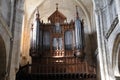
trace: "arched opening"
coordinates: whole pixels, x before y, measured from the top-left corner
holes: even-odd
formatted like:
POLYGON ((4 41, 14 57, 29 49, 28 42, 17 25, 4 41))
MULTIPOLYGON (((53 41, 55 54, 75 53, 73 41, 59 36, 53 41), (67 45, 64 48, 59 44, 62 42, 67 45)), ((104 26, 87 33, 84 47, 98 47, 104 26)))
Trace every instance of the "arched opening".
MULTIPOLYGON (((39 51, 39 54, 38 54, 40 58, 39 57, 37 61, 37 58, 31 58, 31 64, 33 64, 36 66, 31 66, 31 73, 36 73, 36 71, 40 71, 37 73, 40 73, 48 76, 49 77, 47 74, 49 73, 53 75, 54 73, 57 78, 56 73, 59 73, 60 75, 66 72, 67 73, 79 73, 81 74, 81 72, 84 72, 80 70, 85 70, 81 68, 86 68, 86 71, 89 70, 87 71, 95 72, 95 70, 93 71, 93 69, 97 66, 94 66, 93 61, 92 61, 90 56, 93 55, 94 52, 97 47, 96 32, 92 31, 92 27, 88 27, 92 24, 89 23, 93 22, 87 17, 91 17, 87 14, 87 12, 83 5, 78 2, 80 1, 74 0, 76 1, 71 0, 63 1, 54 1, 45 0, 43 3, 38 6, 33 10, 33 14, 28 14, 31 16, 27 16, 25 21, 26 25, 24 25, 24 29, 23 48, 23 54, 21 55, 24 55, 24 53, 29 55, 29 51, 30 53, 30 57, 34 57, 34 54, 35 50, 32 49, 30 43, 33 43, 32 41, 30 42, 29 41, 34 39, 29 38, 34 35, 31 35, 30 37, 30 31, 32 32, 33 29, 35 30, 35 27, 33 28, 34 25, 36 26, 34 23, 34 21, 38 19, 38 17, 39 16, 40 21, 41 21, 40 25, 37 25, 38 26, 39 26, 41 31, 43 31, 43 35, 39 34, 37 34, 37 38, 38 38, 40 43, 44 45, 48 42, 46 38, 47 36, 44 35, 45 30, 47 30, 49 29, 52 34, 50 41, 52 45, 50 48, 51 51, 46 50, 46 51, 40 47, 36 47, 36 52, 38 51, 39 51), (69 23, 74 26, 74 22, 76 20, 77 22, 76 21, 76 26, 80 26, 79 20, 77 20, 76 19, 76 16, 78 13, 81 21, 81 24, 84 25, 84 29, 82 26, 82 32, 81 30, 81 29, 76 29, 76 35, 73 28, 74 27, 64 29, 64 26, 61 24, 59 27, 57 24, 57 28, 62 27, 63 30, 59 32, 59 29, 57 33, 55 32, 54 31, 54 26, 56 26, 56 24, 50 23, 48 19, 48 23, 47 20, 52 13, 54 12, 55 8, 53 5, 57 4, 55 3, 59 3, 59 8, 60 12, 64 14, 67 18, 67 22, 66 20, 64 24, 66 24, 66 22, 68 27, 69 25, 67 24, 69 23), (85 55, 85 63, 89 62, 88 66, 89 64, 88 70, 86 67, 80 65, 82 65, 83 64, 81 59, 79 58, 83 58, 83 55, 78 55, 77 57, 71 53, 80 53, 81 50, 81 53, 87 54, 87 58, 85 55), (46 24, 53 24, 53 25, 49 27, 53 27, 52 28, 45 28, 48 25, 45 25, 46 24), (86 45, 85 49, 85 53, 83 51, 82 49, 84 48, 83 43, 86 45), (78 6, 77 9, 78 12, 76 12, 76 5, 78 6), (84 36, 82 35, 83 32, 86 35, 84 36), (82 37, 83 37, 81 40, 80 40, 78 39, 82 37), (63 67, 60 66, 62 63, 63 67), (84 43, 82 40, 82 39, 84 39, 84 43), (72 58, 67 58, 70 56, 72 58), (38 63, 39 61, 39 65, 36 65, 38 63), (68 2, 71 4, 68 4, 67 3, 68 2), (42 26, 44 25, 44 29, 42 26), (41 38, 39 39, 39 37, 43 37, 41 38), (35 14, 37 13, 38 16, 35 14), (38 15, 39 12, 40 15, 38 15), (58 35, 60 34, 61 36, 58 35), (78 36, 80 35, 81 37, 78 36), (94 45, 91 44, 93 43, 94 45), (50 65, 53 64, 55 65, 50 65), (28 23, 27 21, 28 19, 28 23), (55 46, 54 44, 55 42, 55 46), (77 44, 77 48, 76 46, 77 44), (62 45, 62 49, 61 47, 62 45), (30 47, 30 51, 29 50, 30 47), (65 52, 65 56, 64 54, 65 52), (35 60, 35 64, 34 63, 35 60), (78 64, 79 62, 79 66, 78 64), (47 63, 47 67, 46 65, 47 63), (49 67, 48 65, 49 63, 49 67), (69 69, 68 67, 69 65, 69 69), (53 28, 53 31, 52 29, 53 28), (57 59, 58 58, 60 59, 57 59), (46 64, 43 64, 44 63, 46 64)), ((56 22, 58 21, 57 19, 61 16, 55 18, 56 22)), ((96 72, 95 75, 94 77, 96 77, 96 72)), ((79 74, 78 74, 78 78, 79 78, 79 74)), ((36 38, 36 43, 37 41, 37 39, 36 38)), ((40 44, 37 46, 42 45, 40 44)), ((35 52, 35 57, 36 55, 36 53, 35 52)), ((87 75, 88 76, 90 77, 90 75, 87 75)), ((58 10, 57 7, 56 10, 58 10)), ((92 3, 91 6, 92 8, 92 3)), ((62 19, 64 18, 60 18, 62 19)), ((86 76, 86 74, 84 75, 86 76)), ((77 17, 78 19, 78 16, 77 17)))
MULTIPOLYGON (((60 3, 59 4, 58 6, 60 11, 68 17, 66 18, 70 18, 66 20, 68 21, 66 22, 70 22, 71 19, 75 20, 74 19, 76 14, 75 11, 75 5, 79 6, 78 7, 78 10, 80 19, 84 19, 84 23, 85 43, 86 47, 85 50, 87 54, 88 52, 88 56, 91 56, 91 58, 90 59, 93 57, 91 55, 95 55, 92 53, 94 53, 97 47, 97 36, 96 31, 92 30, 93 29, 90 23, 92 23, 92 22, 89 18, 90 16, 88 14, 88 10, 87 12, 86 6, 83 5, 81 1, 75 0, 76 1, 70 0, 68 0, 70 4, 66 4, 68 5, 66 7, 65 5, 67 1, 50 1, 54 3, 50 3, 49 0, 44 0, 46 1, 41 2, 41 4, 37 5, 36 8, 35 8, 30 16, 31 17, 27 19, 29 20, 28 22, 26 21, 28 23, 27 26, 25 24, 26 29, 25 27, 26 34, 24 34, 25 37, 24 38, 28 37, 27 38, 27 39, 22 42, 26 43, 24 45, 28 44, 26 45, 29 46, 26 50, 30 50, 28 49, 30 46, 29 42, 30 38, 30 29, 33 24, 35 20, 36 14, 35 16, 37 8, 40 14, 40 20, 44 22, 42 23, 47 23, 47 17, 54 11, 55 7, 56 6, 52 6, 56 4, 56 3, 60 3), (46 6, 47 5, 49 6, 46 6)), ((93 7, 93 4, 92 4, 94 1, 92 3, 92 0, 89 1, 91 1, 91 7, 93 7)), ((92 60, 89 60, 87 61, 91 61, 91 65, 93 62, 92 60)), ((23 51, 26 52, 28 51, 23 51)), ((49 24, 49 21, 48 22, 49 24)))
POLYGON ((114 42, 113 48, 114 46, 113 50, 112 59, 112 65, 114 73, 113 73, 115 77, 118 76, 116 77, 120 76, 120 34, 118 34, 114 42))
POLYGON ((4 42, 1 36, 0 37, 0 79, 4 79, 6 70, 6 51, 4 42))
MULTIPOLYGON (((84 27, 85 25, 84 29, 86 34, 84 35, 88 35, 87 34, 93 37, 94 32, 95 32, 97 32, 93 30, 95 30, 94 25, 90 24, 94 21, 93 17, 94 18, 92 15, 94 14, 92 10, 93 10, 93 4, 94 0, 89 0, 89 3, 87 0, 87 2, 83 0, 84 1, 74 0, 67 0, 65 1, 61 0, 63 1, 59 0, 57 1, 51 0, 53 1, 46 0, 42 0, 35 2, 37 1, 32 2, 32 0, 26 0, 25 6, 26 4, 26 9, 25 13, 26 13, 24 17, 24 25, 23 23, 24 27, 23 34, 22 51, 22 56, 26 56, 29 61, 31 62, 31 60, 29 56, 30 40, 30 36, 31 26, 33 22, 35 19, 36 7, 39 11, 41 20, 42 21, 43 19, 44 23, 47 22, 47 17, 54 12, 55 8, 55 4, 58 3, 60 4, 58 6, 60 11, 68 18, 67 21, 68 22, 70 22, 72 18, 74 21, 76 13, 75 10, 75 5, 79 6, 78 7, 78 10, 80 19, 84 19, 84 27), (33 8, 32 9, 28 9, 31 8, 28 6, 33 6, 33 8), (89 8, 91 7, 90 11, 87 7, 89 6, 89 8), (33 5, 29 4, 31 3, 35 3, 33 5), (66 3, 70 2, 69 3, 69 4, 66 3), (89 16, 91 15, 92 17, 89 16)), ((87 50, 87 52, 91 53, 89 54, 95 53, 87 50)), ((86 43, 87 42, 91 42, 87 40, 89 39, 86 39, 86 43)), ((87 49, 91 49, 91 44, 90 46, 89 44, 90 48, 87 49)), ((94 52, 97 47, 95 46, 94 52)), ((93 42, 95 41, 92 38, 93 42)), ((98 43, 94 43, 95 45, 98 43)), ((96 33, 95 34, 96 37, 96 33)), ((86 36, 84 37, 86 38, 86 36)))
POLYGON ((118 60, 118 68, 120 72, 120 47, 119 45, 118 55, 119 53, 118 60))

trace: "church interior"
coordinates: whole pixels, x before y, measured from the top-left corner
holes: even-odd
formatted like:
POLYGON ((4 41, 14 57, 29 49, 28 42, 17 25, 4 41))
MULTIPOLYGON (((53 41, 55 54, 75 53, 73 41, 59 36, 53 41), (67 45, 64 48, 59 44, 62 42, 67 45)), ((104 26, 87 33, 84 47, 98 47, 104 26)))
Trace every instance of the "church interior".
POLYGON ((120 0, 0 0, 0 64, 0 80, 120 80, 120 21, 119 23, 120 17, 120 0))

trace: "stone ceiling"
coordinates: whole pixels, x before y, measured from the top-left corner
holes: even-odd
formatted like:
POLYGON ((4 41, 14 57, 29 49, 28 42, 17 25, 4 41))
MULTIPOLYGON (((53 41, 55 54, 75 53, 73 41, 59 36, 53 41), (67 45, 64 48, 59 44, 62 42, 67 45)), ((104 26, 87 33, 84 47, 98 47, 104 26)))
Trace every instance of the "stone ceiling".
POLYGON ((72 19, 74 20, 75 18, 75 14, 76 16, 75 11, 75 5, 78 5, 79 9, 78 7, 80 17, 85 20, 86 24, 85 22, 86 26, 90 26, 91 25, 91 21, 89 20, 91 20, 91 16, 93 13, 92 14, 93 10, 93 7, 92 0, 26 0, 25 3, 25 15, 27 16, 27 20, 30 22, 31 19, 33 19, 37 6, 40 12, 40 16, 41 14, 40 18, 43 20, 45 21, 43 22, 47 22, 47 18, 56 10, 56 3, 60 4, 59 5, 59 11, 63 13, 67 18, 68 22, 72 19))

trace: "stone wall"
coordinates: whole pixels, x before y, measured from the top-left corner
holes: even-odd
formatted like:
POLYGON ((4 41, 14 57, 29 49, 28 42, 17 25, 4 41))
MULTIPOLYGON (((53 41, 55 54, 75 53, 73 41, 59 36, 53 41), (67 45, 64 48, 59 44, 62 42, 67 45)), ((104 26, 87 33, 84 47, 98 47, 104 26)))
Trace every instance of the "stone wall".
MULTIPOLYGON (((5 48, 6 52, 5 50, 6 53, 2 53, 6 55, 5 57, 6 61, 5 59, 6 62, 2 64, 7 64, 3 67, 6 68, 3 73, 5 74, 1 74, 5 76, 3 77, 6 78, 8 80, 15 80, 16 72, 17 71, 19 67, 20 53, 20 49, 21 37, 22 27, 22 23, 23 19, 22 21, 23 11, 24 1, 22 0, 1 0, 0 3, 0 34, 5 44, 5 48)), ((1 46, 2 48, 2 45, 1 46)))
POLYGON ((16 0, 14 4, 15 8, 14 6, 13 20, 13 24, 12 31, 13 29, 12 35, 13 33, 12 37, 13 35, 12 49, 12 55, 10 56, 12 56, 11 60, 11 64, 12 64, 10 67, 10 78, 11 80, 15 80, 15 77, 17 72, 19 68, 20 60, 21 47, 21 43, 22 29, 23 16, 24 10, 23 12, 24 6, 24 0, 16 0))
MULTIPOLYGON (((6 54, 6 67, 5 65, 6 68, 5 73, 7 71, 8 61, 9 57, 7 56, 9 56, 10 44, 10 38, 12 37, 11 34, 10 30, 9 29, 9 25, 8 27, 10 19, 9 13, 10 13, 9 7, 10 9, 10 1, 5 0, 1 0, 0 3, 0 34, 5 44, 6 53, 3 54, 6 54)), ((2 46, 2 45, 1 44, 1 46, 2 46)))
MULTIPOLYGON (((115 68, 113 68, 113 63, 114 65, 113 58, 113 54, 115 54, 113 51, 115 46, 114 46, 116 37, 120 32, 120 22, 119 22, 117 23, 115 22, 117 18, 120 21, 120 1, 118 0, 93 0, 94 7, 94 11, 93 8, 93 6, 91 6, 90 11, 88 10, 88 19, 90 16, 90 24, 89 26, 93 26, 90 28, 94 31, 90 34, 86 34, 87 38, 85 38, 91 40, 85 44, 89 46, 87 48, 91 50, 90 54, 94 52, 97 46, 95 41, 94 43, 94 39, 96 41, 98 41, 98 52, 97 57, 98 63, 97 68, 98 66, 97 73, 101 75, 99 77, 98 75, 98 80, 101 78, 101 80, 115 80, 115 76, 120 76, 115 74, 114 75, 115 68), (96 39, 96 31, 97 29, 97 40, 96 39), (91 48, 91 45, 95 45, 93 46, 91 48), (95 26, 96 23, 96 27, 95 26), (96 30, 94 29, 96 28, 96 30)), ((10 80, 15 80, 15 76, 17 71, 18 71, 20 61, 21 45, 22 27, 23 27, 22 24, 23 18, 22 18, 24 13, 23 11, 24 5, 24 1, 22 0, 0 0, 0 34, 5 44, 6 54, 6 63, 5 67, 6 67, 5 73, 8 73, 4 75, 10 80)), ((28 11, 25 16, 24 21, 25 28, 23 28, 27 31, 24 31, 25 37, 23 35, 23 40, 29 40, 30 34, 29 36, 30 26, 27 24, 32 24, 29 22, 30 16, 32 14, 35 8, 36 7, 32 8, 31 14, 28 15, 29 10, 26 11, 28 11)), ((24 46, 25 42, 23 42, 22 47, 24 48, 22 53, 29 53, 29 44, 25 45, 24 46)), ((28 0, 29 6, 27 4, 27 8, 30 7, 30 4, 28 0)), ((37 3, 37 7, 41 2, 37 3)), ((23 57, 26 56, 28 56, 28 54, 27 55, 23 55, 23 57)), ((87 8, 83 10, 85 10, 90 9, 88 8, 87 8)), ((88 24, 86 22, 87 26, 88 27, 88 24)), ((116 63, 118 64, 117 61, 116 63)), ((30 2, 32 2, 31 0, 30 2)), ((88 29, 87 27, 86 29, 88 29)), ((88 56, 90 56, 89 54, 88 56)), ((87 14, 87 11, 86 12, 87 14)), ((119 50, 119 47, 118 48, 119 50)))
POLYGON ((114 42, 116 37, 120 32, 120 25, 118 21, 119 21, 118 13, 120 13, 117 10, 118 7, 115 6, 117 6, 116 4, 116 0, 105 0, 100 2, 99 0, 96 0, 94 6, 95 6, 96 16, 95 14, 96 18, 96 25, 97 31, 98 47, 98 55, 99 59, 98 59, 100 63, 99 68, 100 66, 100 74, 101 74, 100 76, 101 80, 115 80, 114 70, 113 67, 112 63, 113 59, 112 60, 113 54, 114 42))

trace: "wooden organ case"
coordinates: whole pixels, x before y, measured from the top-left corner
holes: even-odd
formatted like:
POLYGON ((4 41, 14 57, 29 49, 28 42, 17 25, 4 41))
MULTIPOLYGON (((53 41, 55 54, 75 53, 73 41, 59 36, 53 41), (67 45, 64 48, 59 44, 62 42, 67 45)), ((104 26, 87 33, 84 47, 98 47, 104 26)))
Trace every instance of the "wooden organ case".
MULTIPOLYGON (((83 57, 84 57, 84 50, 83 41, 82 43, 82 47, 80 44, 80 46, 75 43, 77 43, 76 38, 75 27, 76 23, 73 20, 69 23, 67 23, 67 18, 58 10, 58 6, 57 4, 56 10, 53 14, 48 17, 48 19, 49 23, 43 23, 43 21, 40 21, 39 14, 39 12, 36 13, 36 25, 33 24, 31 29, 31 42, 30 55, 32 58, 32 62, 31 73, 34 74, 38 74, 41 80, 58 79, 67 79, 65 80, 72 79, 83 79, 83 78, 87 80, 94 80, 96 79, 96 75, 95 68, 90 66, 83 57), (79 58, 75 57, 75 53, 77 54, 81 54, 79 58)), ((82 35, 80 39, 83 40, 84 32, 82 21, 80 21, 81 29, 82 35)), ((76 19, 78 19, 79 18, 77 8, 76 6, 76 19)), ((79 34, 78 36, 80 36, 79 34)))

